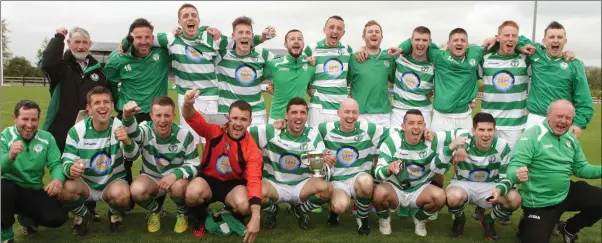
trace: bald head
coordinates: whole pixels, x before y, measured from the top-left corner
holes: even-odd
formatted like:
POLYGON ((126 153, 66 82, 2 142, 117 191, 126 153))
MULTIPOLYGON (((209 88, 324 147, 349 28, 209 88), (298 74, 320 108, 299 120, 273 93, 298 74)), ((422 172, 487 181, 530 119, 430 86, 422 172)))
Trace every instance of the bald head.
POLYGON ((575 114, 575 109, 571 102, 564 100, 558 100, 551 103, 548 108, 547 116, 548 124, 553 133, 559 136, 567 132, 572 125, 575 114))
POLYGON ((571 112, 574 114, 575 110, 573 104, 569 101, 564 99, 560 99, 555 101, 550 104, 547 111, 547 115, 550 115, 553 111, 558 110, 563 110, 571 112))
POLYGON ((347 98, 341 103, 340 104, 339 112, 343 112, 345 110, 350 109, 355 110, 359 110, 359 104, 352 98, 347 98))
POLYGON ((340 103, 340 107, 337 113, 340 119, 340 125, 341 129, 345 132, 351 132, 354 130, 356 122, 359 116, 359 105, 355 100, 351 98, 347 98, 342 102, 340 103))

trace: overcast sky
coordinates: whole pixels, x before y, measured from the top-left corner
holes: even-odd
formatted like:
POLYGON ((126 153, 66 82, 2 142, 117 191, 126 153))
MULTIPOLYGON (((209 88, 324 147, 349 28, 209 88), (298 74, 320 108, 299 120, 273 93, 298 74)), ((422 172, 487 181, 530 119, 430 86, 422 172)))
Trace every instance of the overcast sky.
MULTIPOLYGON (((225 34, 231 34, 231 22, 238 16, 245 15, 253 18, 257 34, 268 24, 276 27, 278 34, 277 38, 264 44, 267 48, 283 48, 283 35, 289 30, 295 28, 303 32, 307 44, 324 38, 322 28, 327 18, 332 15, 340 15, 345 19, 346 33, 342 40, 356 49, 364 44, 361 38, 364 23, 373 19, 382 24, 384 36, 382 47, 395 46, 409 37, 416 26, 423 25, 431 29, 433 41, 437 44, 446 43, 448 34, 453 28, 461 27, 467 30, 470 42, 480 44, 485 38, 496 34, 498 26, 505 20, 515 20, 519 25, 521 34, 531 38, 534 2, 516 2, 512 1, 494 2, 369 2, 350 1, 328 2, 323 1, 269 2, 250 1, 244 2, 221 2, 197 1, 192 3, 198 8, 202 25, 208 25, 219 28, 225 34)), ((152 22, 156 31, 170 31, 177 25, 177 10, 184 2, 157 2, 153 1, 125 2, 120 1, 94 2, 81 1, 73 2, 8 2, 2 1, 1 6, 2 19, 7 19, 9 30, 9 49, 15 56, 24 56, 33 61, 42 40, 46 37, 52 37, 58 27, 65 26, 68 30, 77 25, 88 30, 93 41, 116 42, 126 35, 130 23, 136 18, 143 17, 152 22)), ((587 66, 601 66, 601 2, 538 2, 537 26, 535 39, 540 42, 547 24, 554 20, 564 25, 567 31, 568 44, 565 49, 573 51, 587 66)))

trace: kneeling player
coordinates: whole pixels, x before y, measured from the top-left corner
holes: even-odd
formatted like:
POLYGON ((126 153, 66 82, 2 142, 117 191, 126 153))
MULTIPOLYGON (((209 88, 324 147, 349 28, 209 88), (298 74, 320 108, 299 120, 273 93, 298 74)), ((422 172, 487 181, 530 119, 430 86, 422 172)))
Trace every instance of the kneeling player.
POLYGON ((107 88, 100 86, 90 90, 87 95, 87 110, 91 117, 85 118, 69 130, 62 159, 63 172, 67 178, 63 189, 59 195, 59 199, 66 205, 72 213, 78 216, 74 226, 73 234, 82 236, 88 233, 88 223, 91 217, 84 202, 89 201, 103 201, 109 204, 109 211, 108 215, 111 232, 123 231, 122 217, 130 202, 130 189, 125 179, 124 156, 128 159, 134 156, 134 146, 120 120, 111 116, 114 106, 111 93, 107 88))
MULTIPOLYGON (((460 237, 463 233, 465 221, 464 208, 466 203, 474 204, 485 209, 494 207, 490 214, 480 217, 480 223, 484 231, 485 237, 497 240, 497 235, 494 228, 494 220, 506 218, 521 205, 521 199, 516 189, 512 189, 512 183, 506 177, 506 169, 510 158, 511 150, 508 143, 496 135, 495 120, 491 114, 480 112, 473 117, 473 134, 467 138, 463 137, 456 138, 444 151, 450 152, 467 143, 467 159, 454 165, 456 168, 454 176, 446 190, 447 202, 448 209, 453 216, 452 235, 460 237)), ((446 163, 449 167, 449 161, 442 161, 446 163)))
POLYGON ((378 147, 387 136, 389 130, 382 126, 358 120, 359 114, 359 104, 353 99, 349 98, 341 103, 337 113, 340 119, 336 122, 320 123, 318 129, 327 149, 335 153, 336 163, 333 169, 333 191, 330 202, 331 212, 328 221, 329 225, 338 225, 340 215, 346 211, 350 203, 350 198, 354 198, 357 209, 357 232, 361 235, 371 234, 368 219, 369 207, 372 202, 373 186, 373 178, 371 174, 374 159, 378 154, 378 147))
MULTIPOLYGON (((266 228, 270 229, 276 227, 276 218, 279 211, 278 202, 287 202, 291 204, 291 211, 297 217, 300 228, 308 229, 310 219, 307 212, 320 207, 328 201, 330 193, 328 183, 324 179, 311 177, 312 171, 302 161, 307 152, 314 151, 325 151, 324 144, 317 129, 305 126, 307 118, 308 107, 306 102, 303 98, 295 97, 288 102, 285 115, 287 123, 285 129, 277 129, 271 124, 263 125, 250 128, 250 133, 261 148, 264 156, 264 177, 262 181, 263 189, 262 193, 264 197, 263 204, 263 210, 267 213, 266 228)), ((323 156, 326 163, 331 167, 336 159, 328 153, 323 156)))
POLYGON ((438 140, 435 136, 431 143, 422 137, 426 126, 421 111, 413 109, 406 112, 402 126, 403 130, 398 128, 394 128, 381 146, 378 162, 375 169, 375 178, 386 182, 377 185, 374 190, 373 202, 379 218, 379 231, 386 235, 391 234, 390 215, 387 209, 395 210, 400 207, 420 208, 413 218, 415 225, 415 233, 420 236, 427 236, 426 225, 429 217, 445 205, 445 192, 440 188, 431 184, 435 171, 444 168, 440 161, 448 161, 452 153, 437 153, 438 140))
POLYGON ((260 216, 262 192, 261 179, 262 158, 255 142, 247 130, 252 121, 251 106, 246 102, 239 100, 232 103, 229 108, 228 121, 224 127, 207 123, 200 112, 196 111, 193 105, 196 98, 199 94, 199 90, 188 90, 185 95, 181 113, 191 128, 207 141, 203 153, 203 161, 201 165, 199 176, 195 178, 188 184, 185 194, 186 203, 190 208, 190 215, 193 220, 193 234, 198 237, 203 237, 205 230, 204 223, 207 216, 207 208, 209 204, 218 201, 223 203, 234 211, 234 216, 243 222, 243 215, 251 214, 251 218, 248 224, 244 239, 245 242, 254 242, 260 227, 260 216))
POLYGON ((152 101, 150 115, 151 121, 145 121, 138 125, 133 115, 140 109, 133 100, 123 106, 123 124, 127 127, 128 135, 135 143, 135 154, 142 154, 142 166, 140 174, 133 182, 130 189, 133 200, 142 207, 149 211, 149 216, 147 220, 148 232, 154 232, 160 231, 160 214, 161 208, 156 198, 163 196, 168 193, 177 207, 177 219, 174 229, 175 233, 182 233, 188 228, 187 209, 184 199, 184 193, 190 179, 196 175, 200 163, 197 150, 194 144, 194 138, 190 131, 173 123, 175 115, 175 105, 172 99, 166 96, 159 96, 152 101))

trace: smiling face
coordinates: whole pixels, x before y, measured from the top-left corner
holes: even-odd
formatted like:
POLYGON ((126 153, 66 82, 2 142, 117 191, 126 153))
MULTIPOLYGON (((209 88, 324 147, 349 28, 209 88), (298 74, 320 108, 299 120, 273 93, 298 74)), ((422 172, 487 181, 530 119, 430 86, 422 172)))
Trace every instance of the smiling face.
POLYGON ((548 125, 555 135, 559 136, 567 132, 570 127, 572 126, 575 113, 575 110, 571 103, 567 101, 560 100, 555 102, 551 104, 551 109, 548 113, 547 117, 548 121, 548 125))
POLYGON ((135 27, 132 32, 132 36, 134 40, 133 44, 137 56, 141 57, 145 57, 149 55, 150 54, 154 38, 151 28, 147 27, 135 27))
POLYGON ((543 41, 544 46, 545 45, 548 56, 554 58, 563 57, 563 49, 567 42, 566 35, 566 31, 563 29, 548 29, 545 34, 543 41))
POLYGON ((375 49, 380 48, 381 43, 383 38, 381 26, 374 24, 369 26, 365 27, 364 32, 362 38, 365 42, 367 48, 371 49, 375 49))
POLYGON ((252 121, 251 118, 251 112, 249 111, 242 110, 237 107, 232 107, 228 115, 227 132, 230 137, 234 139, 238 139, 242 137, 246 132, 252 121))
POLYGON ((86 108, 92 119, 97 121, 102 124, 108 123, 110 118, 113 111, 113 104, 110 94, 91 94, 89 102, 86 106, 86 108))
POLYGON ((85 60, 89 52, 89 48, 91 47, 91 42, 88 36, 83 33, 79 32, 74 32, 67 41, 68 45, 69 48, 71 52, 77 60, 85 60))
POLYGON ((412 55, 416 57, 421 57, 426 56, 428 48, 431 43, 431 38, 430 34, 426 33, 422 33, 414 32, 411 40, 412 48, 412 55))
POLYGON ((303 133, 304 129, 307 119, 307 105, 291 105, 289 109, 285 114, 287 122, 287 129, 290 134, 295 135, 300 135, 303 133))
POLYGON ((24 109, 22 106, 19 110, 18 115, 13 114, 13 120, 15 124, 17 131, 23 139, 27 140, 31 140, 35 134, 36 134, 39 122, 39 114, 38 110, 33 108, 29 109, 24 109))
POLYGON ((463 58, 465 54, 468 47, 468 44, 467 35, 463 33, 455 33, 449 38, 448 43, 448 48, 450 51, 453 57, 458 58, 463 58))
POLYGON ((171 129, 175 115, 173 107, 169 105, 162 105, 156 104, 152 106, 150 116, 154 124, 155 131, 159 137, 165 138, 171 136, 171 129))
POLYGON ((189 7, 184 7, 179 11, 178 18, 178 24, 182 27, 184 36, 188 38, 193 38, 197 36, 198 34, 198 29, 200 25, 200 19, 198 13, 198 12, 195 8, 189 7))
POLYGON ((402 124, 402 128, 405 132, 405 139, 408 141, 418 141, 422 137, 424 132, 426 128, 426 125, 424 121, 424 117, 422 115, 410 114, 406 114, 406 115, 402 124))
POLYGON ((325 41, 327 46, 330 47, 337 47, 339 42, 345 33, 345 28, 344 21, 334 18, 330 18, 323 29, 325 36, 325 41))
POLYGON ((304 41, 302 33, 298 31, 292 31, 287 34, 285 38, 285 44, 284 42, 285 47, 290 55, 294 57, 299 57, 302 53, 304 45, 304 41))
POLYGON ((239 24, 234 28, 234 32, 232 36, 236 43, 236 49, 239 51, 246 52, 250 51, 251 45, 251 43, 253 39, 253 31, 252 26, 245 24, 239 24))
POLYGON ((354 100, 350 98, 348 98, 340 104, 340 109, 336 112, 339 117, 341 130, 345 132, 352 132, 354 129, 359 116, 359 107, 358 103, 354 100))

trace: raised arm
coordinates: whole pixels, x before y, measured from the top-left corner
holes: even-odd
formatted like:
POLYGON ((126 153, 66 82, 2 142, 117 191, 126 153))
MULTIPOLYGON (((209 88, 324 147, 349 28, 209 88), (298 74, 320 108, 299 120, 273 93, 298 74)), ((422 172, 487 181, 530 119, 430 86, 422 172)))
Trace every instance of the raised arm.
POLYGON ((41 59, 41 70, 48 76, 50 83, 50 89, 51 91, 63 80, 59 77, 66 71, 67 65, 63 60, 64 48, 64 41, 68 31, 64 28, 58 28, 55 35, 48 43, 45 50, 43 51, 41 59))

